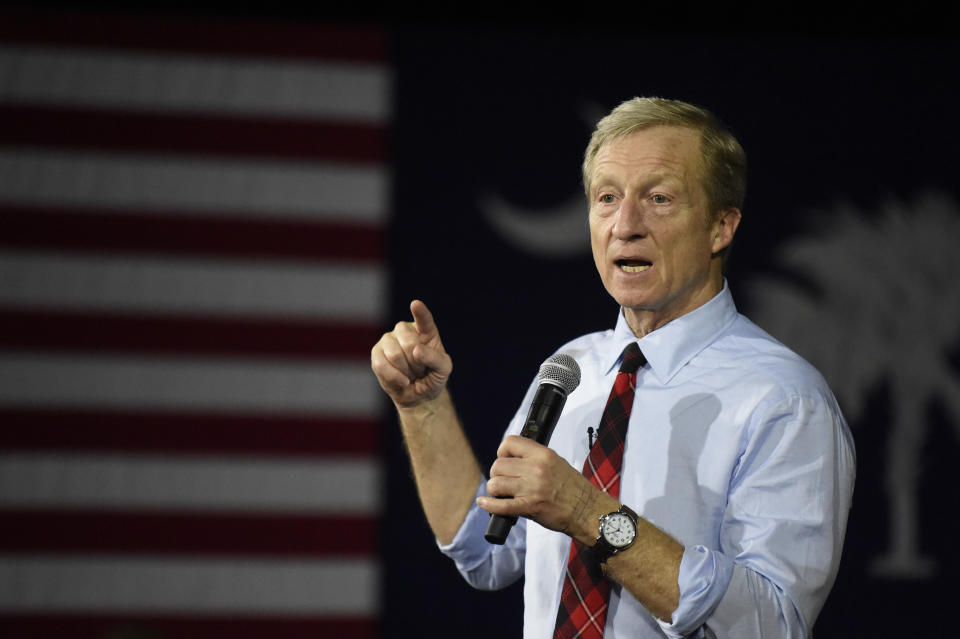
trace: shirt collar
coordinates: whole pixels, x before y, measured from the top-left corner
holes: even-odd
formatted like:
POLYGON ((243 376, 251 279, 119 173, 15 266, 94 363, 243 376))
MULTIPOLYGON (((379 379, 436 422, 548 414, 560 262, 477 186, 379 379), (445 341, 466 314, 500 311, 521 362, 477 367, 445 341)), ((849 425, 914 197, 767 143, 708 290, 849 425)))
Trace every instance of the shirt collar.
POLYGON ((737 316, 737 311, 725 278, 722 290, 708 302, 639 339, 633 333, 627 324, 621 307, 609 351, 604 354, 605 371, 609 372, 619 366, 623 349, 633 340, 638 343, 653 372, 661 383, 666 383, 697 354, 715 340, 718 335, 730 326, 737 316))

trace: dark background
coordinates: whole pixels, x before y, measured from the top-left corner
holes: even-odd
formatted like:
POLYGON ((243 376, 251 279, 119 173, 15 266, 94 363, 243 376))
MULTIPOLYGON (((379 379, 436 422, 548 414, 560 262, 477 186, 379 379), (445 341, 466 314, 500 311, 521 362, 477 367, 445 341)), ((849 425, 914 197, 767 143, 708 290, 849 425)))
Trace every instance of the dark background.
MULTIPOLYGON (((746 148, 750 164, 748 197, 727 277, 742 311, 751 311, 745 283, 756 272, 802 281, 805 274, 783 271, 777 251, 799 233, 829 232, 829 209, 843 202, 869 215, 891 197, 908 204, 922 191, 933 190, 958 198, 955 156, 960 138, 956 125, 958 45, 947 38, 917 34, 755 33, 739 37, 692 33, 657 35, 657 29, 566 29, 532 32, 519 29, 418 27, 397 31, 396 205, 390 246, 394 272, 392 306, 396 319, 406 318, 409 300, 418 296, 431 306, 456 369, 450 384, 465 426, 483 465, 491 462, 504 427, 541 361, 563 342, 579 334, 613 326, 616 308, 602 288, 588 254, 545 260, 520 251, 495 234, 479 209, 477 195, 492 190, 515 204, 545 214, 580 192, 579 165, 590 131, 580 114, 583 104, 597 104, 607 110, 633 95, 662 95, 706 105, 730 125, 746 148)), ((864 389, 867 408, 851 422, 858 450, 858 479, 843 563, 833 592, 815 628, 818 637, 919 636, 918 619, 932 636, 952 636, 949 608, 957 559, 948 549, 960 530, 952 469, 958 458, 956 420, 932 403, 921 469, 920 549, 940 562, 935 576, 917 579, 875 577, 867 566, 888 544, 884 465, 892 408, 889 388, 884 382, 864 389)), ((418 506, 397 430, 390 430, 387 452, 389 461, 384 636, 403 636, 428 613, 433 623, 462 637, 520 636, 522 583, 500 593, 477 593, 462 584, 452 565, 436 551, 418 506)), ((904 312, 891 294, 889 313, 904 312)), ((813 330, 844 330, 827 322, 813 330)))

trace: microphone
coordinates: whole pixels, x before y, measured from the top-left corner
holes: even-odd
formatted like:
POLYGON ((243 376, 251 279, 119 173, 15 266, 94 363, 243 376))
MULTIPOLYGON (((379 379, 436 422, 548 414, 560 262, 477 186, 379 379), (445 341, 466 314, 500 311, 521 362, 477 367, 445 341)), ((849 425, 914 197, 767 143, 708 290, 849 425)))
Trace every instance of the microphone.
MULTIPOLYGON (((564 353, 558 353, 546 359, 540 367, 538 377, 540 383, 533 400, 520 436, 531 439, 546 446, 559 418, 568 395, 579 385, 581 374, 579 366, 572 357, 564 353)), ((503 545, 512 527, 517 521, 517 516, 492 515, 484 538, 490 543, 503 545)))

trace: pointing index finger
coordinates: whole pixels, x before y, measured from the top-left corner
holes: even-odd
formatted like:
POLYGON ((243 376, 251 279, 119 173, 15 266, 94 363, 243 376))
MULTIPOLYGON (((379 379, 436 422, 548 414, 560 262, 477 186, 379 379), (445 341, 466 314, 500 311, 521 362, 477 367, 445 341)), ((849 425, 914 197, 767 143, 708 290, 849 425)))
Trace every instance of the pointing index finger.
POLYGON ((419 335, 426 337, 431 337, 437 333, 437 329, 431 312, 423 302, 419 300, 413 300, 410 305, 410 309, 414 319, 414 325, 419 335))

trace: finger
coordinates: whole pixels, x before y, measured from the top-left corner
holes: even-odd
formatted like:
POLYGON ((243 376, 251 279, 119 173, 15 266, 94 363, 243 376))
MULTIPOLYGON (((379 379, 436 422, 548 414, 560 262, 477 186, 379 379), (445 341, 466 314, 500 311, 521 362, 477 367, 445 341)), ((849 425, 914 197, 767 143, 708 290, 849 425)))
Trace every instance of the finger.
POLYGON ((408 377, 404 375, 391 366, 379 364, 374 362, 372 368, 374 373, 383 389, 392 396, 402 393, 411 383, 408 377))
POLYGON ((415 371, 415 366, 411 365, 410 357, 404 348, 402 343, 397 339, 396 332, 392 334, 388 334, 384 336, 379 344, 383 356, 390 365, 411 380, 419 376, 415 371))
POLYGON ((479 496, 476 501, 478 506, 487 512, 493 515, 518 516, 523 514, 523 509, 521 504, 518 500, 510 498, 500 498, 484 496, 479 496))
POLYGON ((423 369, 427 369, 435 371, 444 376, 449 375, 452 369, 452 360, 445 351, 425 345, 418 345, 413 349, 412 358, 415 364, 423 369))
POLYGON ((371 367, 382 387, 389 392, 391 390, 401 391, 411 384, 409 375, 392 363, 389 355, 385 352, 390 349, 389 345, 384 343, 384 338, 373 349, 371 353, 371 367))
POLYGON ((486 485, 488 494, 494 497, 502 498, 503 497, 515 497, 525 494, 523 480, 517 477, 503 476, 497 476, 488 480, 486 485))
POLYGON ((404 358, 411 374, 411 379, 422 377, 425 371, 425 367, 421 361, 415 356, 415 351, 421 344, 421 338, 417 332, 413 324, 408 322, 400 322, 396 326, 392 334, 402 352, 404 358))
POLYGON ((491 479, 495 477, 520 477, 526 464, 524 460, 516 457, 498 457, 493 463, 490 468, 490 474, 491 479))
POLYGON ((421 300, 413 300, 410 305, 410 310, 414 319, 414 325, 419 335, 427 338, 431 338, 439 334, 434 320, 432 314, 426 305, 421 300))
POLYGON ((497 457, 525 457, 534 454, 539 450, 545 447, 531 439, 514 435, 508 435, 501 443, 497 452, 497 457))

